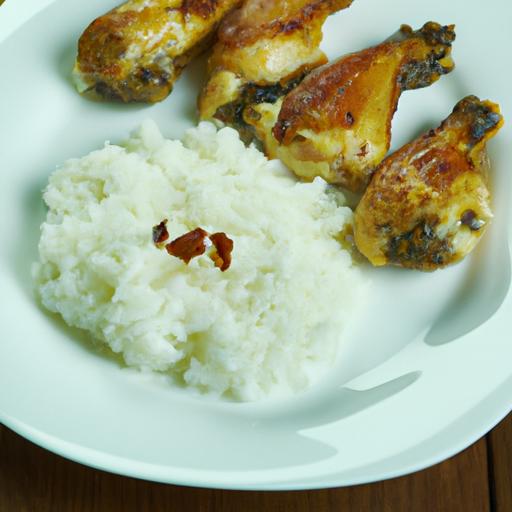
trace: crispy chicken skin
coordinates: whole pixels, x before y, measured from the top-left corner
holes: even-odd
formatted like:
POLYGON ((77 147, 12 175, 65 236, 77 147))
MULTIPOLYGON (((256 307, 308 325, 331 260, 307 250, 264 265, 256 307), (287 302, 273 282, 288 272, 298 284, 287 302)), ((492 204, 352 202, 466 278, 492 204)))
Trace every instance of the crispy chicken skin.
POLYGON ((208 64, 209 80, 198 100, 200 119, 216 118, 229 124, 244 127, 242 112, 245 106, 253 103, 274 102, 299 82, 307 72, 327 62, 326 56, 319 48, 322 37, 322 25, 329 15, 350 5, 353 0, 246 0, 241 8, 230 13, 222 23, 218 35, 218 39, 208 64))
POLYGON ((503 124, 498 105, 487 101, 480 101, 476 96, 468 96, 457 104, 452 113, 436 130, 432 130, 404 147, 383 161, 376 171, 355 212, 355 241, 358 248, 376 267, 388 264, 428 271, 438 269, 461 260, 475 247, 492 217, 487 179, 489 164, 485 143, 496 134, 503 124))
POLYGON ((163 100, 171 91, 174 83, 190 60, 206 48, 220 21, 228 11, 240 4, 240 0, 130 0, 93 21, 81 36, 78 45, 78 54, 73 73, 77 88, 81 93, 88 92, 97 98, 124 101, 155 102, 163 100))
POLYGON ((390 147, 391 122, 402 91, 429 86, 455 67, 451 57, 451 45, 455 38, 454 27, 428 22, 418 32, 405 25, 391 38, 378 46, 345 56, 312 72, 293 90, 285 96, 282 104, 258 105, 246 114, 246 120, 253 125, 269 156, 281 158, 298 176, 309 180, 321 175, 328 182, 341 185, 354 192, 363 192, 374 169, 382 161, 390 147))

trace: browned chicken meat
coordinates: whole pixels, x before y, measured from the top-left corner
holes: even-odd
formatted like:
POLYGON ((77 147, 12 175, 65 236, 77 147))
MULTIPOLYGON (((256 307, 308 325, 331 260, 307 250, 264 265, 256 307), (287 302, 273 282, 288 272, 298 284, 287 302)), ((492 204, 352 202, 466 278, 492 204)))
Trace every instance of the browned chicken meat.
POLYGON ((89 92, 96 97, 127 102, 135 101, 156 102, 165 98, 171 91, 174 83, 188 62, 208 46, 218 24, 228 11, 240 4, 240 0, 130 0, 93 21, 81 36, 78 45, 78 54, 73 73, 78 90, 82 93, 89 92))
POLYGON ((378 46, 345 56, 312 72, 280 102, 258 105, 245 112, 246 121, 253 125, 269 156, 280 158, 300 177, 308 180, 320 175, 327 181, 357 192, 364 190, 372 173, 390 148, 391 124, 402 91, 429 86, 454 68, 451 56, 451 45, 455 38, 454 27, 428 22, 418 32, 405 25, 391 38, 378 46))
POLYGON ((350 5, 353 0, 246 0, 241 8, 228 15, 221 25, 218 35, 218 39, 208 64, 209 80, 199 98, 199 111, 201 119, 216 118, 240 128, 244 128, 243 111, 246 105, 264 102, 274 102, 299 82, 307 72, 328 61, 319 47, 322 37, 322 25, 329 15, 350 5))
POLYGON ((429 271, 457 262, 466 256, 476 245, 492 217, 489 191, 487 187, 489 164, 485 142, 495 135, 503 123, 498 106, 488 101, 480 101, 476 96, 469 96, 458 103, 453 112, 436 130, 432 130, 390 156, 379 166, 355 212, 355 239, 358 249, 376 266, 388 264, 429 271))

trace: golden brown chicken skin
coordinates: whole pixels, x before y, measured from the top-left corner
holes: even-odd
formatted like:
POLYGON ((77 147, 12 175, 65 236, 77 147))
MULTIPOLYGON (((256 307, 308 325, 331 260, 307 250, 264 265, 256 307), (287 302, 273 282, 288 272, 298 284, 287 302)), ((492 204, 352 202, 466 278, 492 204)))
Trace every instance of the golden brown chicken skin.
POLYGON ((375 267, 388 264, 427 271, 431 271, 454 263, 462 259, 476 246, 492 217, 489 192, 487 185, 489 162, 486 150, 486 142, 495 135, 503 123, 498 105, 469 96, 458 103, 452 113, 436 130, 432 130, 390 156, 379 166, 355 212, 355 241, 359 250, 375 267))
POLYGON ((355 192, 363 191, 377 165, 382 161, 390 147, 392 119, 402 91, 429 86, 454 68, 451 56, 451 45, 455 38, 454 27, 430 22, 416 32, 405 25, 391 38, 378 46, 345 56, 312 72, 279 103, 259 105, 246 113, 246 120, 253 125, 269 156, 280 158, 300 177, 310 180, 320 175, 327 181, 355 192))
POLYGON ((240 0, 130 0, 93 21, 81 36, 78 45, 78 54, 73 73, 78 90, 82 93, 88 92, 95 97, 126 102, 157 102, 165 98, 171 91, 174 83, 190 60, 206 48, 211 42, 211 38, 220 21, 228 11, 240 4, 240 0))
POLYGON ((244 128, 243 111, 247 105, 264 102, 272 103, 296 85, 310 71, 326 62, 327 58, 319 48, 322 37, 322 26, 329 15, 349 6, 353 0, 285 0, 277 2, 273 0, 246 0, 241 8, 234 11, 226 17, 219 30, 218 39, 208 64, 209 80, 198 100, 200 119, 217 119, 240 128, 244 128))

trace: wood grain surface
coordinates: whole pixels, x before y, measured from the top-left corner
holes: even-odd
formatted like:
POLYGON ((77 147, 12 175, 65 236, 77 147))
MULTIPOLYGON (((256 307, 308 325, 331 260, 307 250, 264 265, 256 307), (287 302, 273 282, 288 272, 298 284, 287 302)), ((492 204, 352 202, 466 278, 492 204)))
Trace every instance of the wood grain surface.
POLYGON ((77 464, 46 451, 25 440, 4 427, 0 426, 0 512, 152 512, 156 511, 197 512, 250 512, 254 511, 277 512, 323 512, 327 511, 374 512, 512 512, 512 414, 490 434, 454 458, 421 472, 393 480, 355 487, 303 492, 243 492, 197 489, 152 483, 114 475, 77 464))
POLYGON ((512 512, 512 415, 508 415, 510 416, 499 425, 487 436, 489 456, 491 502, 492 510, 496 512, 512 512))

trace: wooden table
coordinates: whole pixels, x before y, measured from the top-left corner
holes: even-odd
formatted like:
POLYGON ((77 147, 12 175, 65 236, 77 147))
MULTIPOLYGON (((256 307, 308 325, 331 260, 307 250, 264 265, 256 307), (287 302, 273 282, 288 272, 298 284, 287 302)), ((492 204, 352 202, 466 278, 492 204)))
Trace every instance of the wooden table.
POLYGON ((512 512, 512 414, 487 436, 457 456, 425 471, 389 481, 355 487, 316 491, 292 492, 243 492, 196 489, 158 484, 117 476, 85 467, 50 453, 32 444, 0 425, 0 512, 132 512, 166 511, 187 512, 249 512, 253 511, 306 512, 342 511, 357 512, 512 512))

